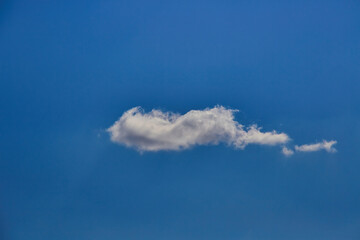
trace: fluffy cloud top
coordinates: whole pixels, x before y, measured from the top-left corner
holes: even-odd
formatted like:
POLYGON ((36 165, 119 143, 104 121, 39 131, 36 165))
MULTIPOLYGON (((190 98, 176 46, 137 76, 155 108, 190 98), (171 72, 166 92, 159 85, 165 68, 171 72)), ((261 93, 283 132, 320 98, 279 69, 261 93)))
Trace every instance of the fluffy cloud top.
POLYGON ((334 145, 338 142, 336 141, 329 141, 323 140, 323 142, 312 144, 306 144, 298 146, 296 144, 295 149, 295 150, 299 152, 312 152, 316 151, 325 150, 328 152, 332 153, 336 152, 336 149, 332 146, 334 145))
POLYGON ((216 145, 220 143, 224 143, 242 149, 249 144, 271 145, 272 146, 287 143, 290 139, 287 134, 274 131, 268 132, 262 132, 260 128, 255 125, 249 127, 245 127, 233 119, 235 110, 227 109, 221 106, 218 106, 210 109, 198 110, 193 110, 183 115, 176 114, 169 112, 163 112, 159 110, 153 110, 148 113, 144 113, 139 106, 127 111, 107 130, 110 134, 112 141, 142 151, 179 150, 186 149, 196 145, 216 145))

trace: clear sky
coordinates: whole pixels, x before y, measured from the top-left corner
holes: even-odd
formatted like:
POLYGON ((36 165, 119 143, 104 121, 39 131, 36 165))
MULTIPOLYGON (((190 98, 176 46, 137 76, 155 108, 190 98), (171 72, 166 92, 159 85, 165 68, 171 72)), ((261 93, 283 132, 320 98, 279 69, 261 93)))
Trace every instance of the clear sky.
MULTIPOLYGON (((49 1, 1 0, 0 5, 0 239, 11 240, 98 240, 241 240, 360 239, 360 14, 360 2, 355 0, 267 1, 145 1, 139 0, 119 1, 97 0, 49 1), (290 139, 286 146, 296 152, 291 156, 282 155, 280 145, 273 146, 250 144, 243 149, 234 144, 234 139, 222 138, 220 142, 195 139, 196 144, 180 151, 162 151, 164 147, 157 145, 157 151, 136 151, 151 147, 132 142, 130 148, 122 145, 126 139, 111 139, 108 130, 126 111, 140 105, 146 120, 141 126, 148 126, 152 108, 183 115, 191 111, 222 106, 226 109, 239 109, 233 113, 234 121, 245 126, 256 124, 265 132, 286 133, 290 139), (337 152, 319 151, 311 152, 295 151, 295 145, 318 143, 324 140, 336 140, 337 152)), ((167 133, 160 136, 175 142, 187 136, 167 133)))

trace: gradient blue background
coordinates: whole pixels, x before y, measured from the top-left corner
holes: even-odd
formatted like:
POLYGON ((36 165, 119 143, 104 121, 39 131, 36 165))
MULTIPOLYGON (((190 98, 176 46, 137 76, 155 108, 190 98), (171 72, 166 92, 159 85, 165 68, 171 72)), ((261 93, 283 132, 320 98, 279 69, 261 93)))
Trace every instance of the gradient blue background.
POLYGON ((266 239, 360 239, 360 22, 360 2, 343 0, 281 1, 80 1, 4 1, 0 1, 0 239, 10 240, 69 239, 133 240, 266 239), (140 105, 147 111, 153 108, 184 113, 192 109, 203 109, 218 104, 238 109, 236 120, 244 124, 256 123, 268 130, 285 131, 293 140, 294 145, 324 140, 338 140, 336 155, 323 152, 294 154, 290 159, 282 156, 279 148, 249 146, 243 151, 222 146, 198 147, 181 152, 140 153, 111 143, 105 130, 127 109, 140 105))

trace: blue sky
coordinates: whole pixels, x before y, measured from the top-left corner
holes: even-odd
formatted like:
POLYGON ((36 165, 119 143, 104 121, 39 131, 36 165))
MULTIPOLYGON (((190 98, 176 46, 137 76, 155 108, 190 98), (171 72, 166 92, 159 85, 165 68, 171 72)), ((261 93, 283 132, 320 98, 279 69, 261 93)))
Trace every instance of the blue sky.
POLYGON ((67 239, 191 240, 208 239, 360 239, 360 151, 358 146, 360 137, 360 3, 356 1, 124 1, 5 1, 0 2, 0 240, 67 239), (240 111, 233 114, 235 121, 246 126, 257 124, 265 132, 275 130, 291 137, 288 147, 336 139, 336 154, 324 151, 298 152, 288 158, 281 153, 281 146, 248 145, 243 150, 226 143, 193 146, 183 151, 160 151, 139 153, 136 149, 112 142, 107 130, 129 109, 140 105, 147 114, 153 109, 184 115, 192 110, 205 110, 219 105, 240 111))

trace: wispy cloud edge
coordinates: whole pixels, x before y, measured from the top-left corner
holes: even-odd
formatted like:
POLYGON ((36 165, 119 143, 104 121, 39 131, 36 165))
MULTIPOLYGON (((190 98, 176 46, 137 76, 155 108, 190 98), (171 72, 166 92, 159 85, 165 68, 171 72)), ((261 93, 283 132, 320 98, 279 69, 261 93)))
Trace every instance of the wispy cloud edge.
POLYGON ((337 151, 333 146, 338 142, 334 140, 329 141, 323 140, 322 142, 311 144, 306 144, 298 146, 298 145, 295 146, 295 150, 298 152, 313 152, 317 151, 324 150, 330 153, 334 153, 337 151))

